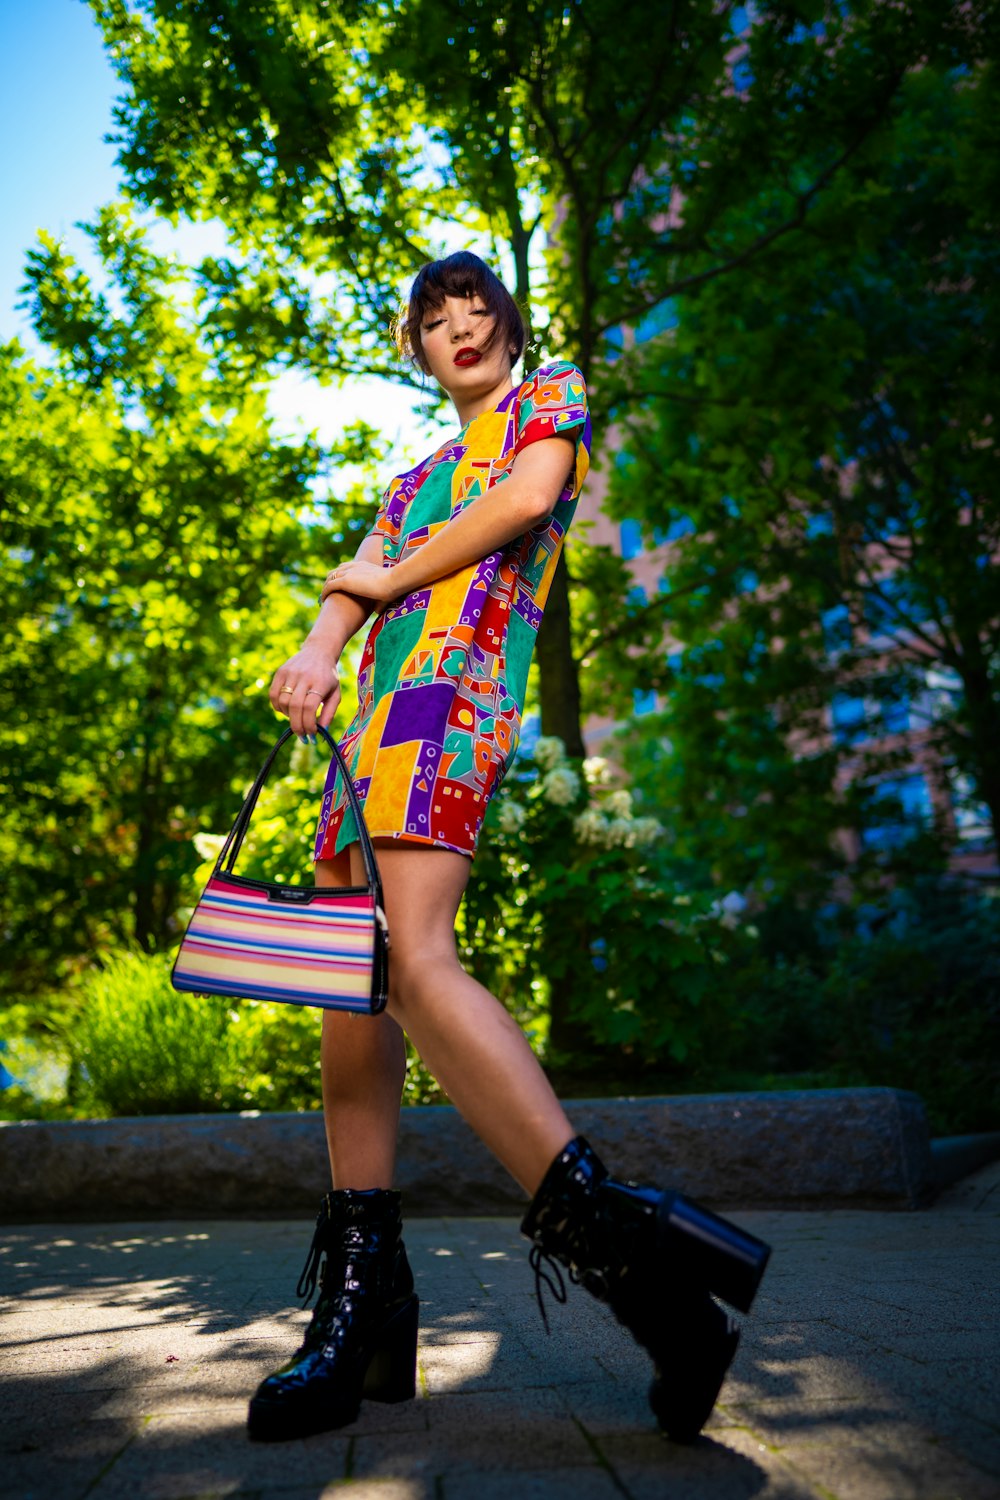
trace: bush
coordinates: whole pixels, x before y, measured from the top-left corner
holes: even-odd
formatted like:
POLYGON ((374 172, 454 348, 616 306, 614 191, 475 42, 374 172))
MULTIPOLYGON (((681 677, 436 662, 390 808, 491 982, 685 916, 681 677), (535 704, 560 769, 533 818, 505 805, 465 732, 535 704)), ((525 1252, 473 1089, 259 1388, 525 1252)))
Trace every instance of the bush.
POLYGON ((175 992, 171 987, 167 960, 130 952, 109 960, 102 969, 94 971, 80 985, 80 1007, 68 1038, 73 1062, 70 1087, 72 1100, 99 1114, 146 1114, 213 1111, 225 1107, 223 1096, 228 1064, 226 1040, 230 1019, 227 1003, 175 992))
MULTIPOLYGON (((255 1001, 231 1001, 176 992, 169 983, 169 959, 132 952, 115 956, 81 979, 73 1007, 61 1015, 61 1025, 30 1035, 32 1019, 27 1007, 9 1008, 3 1016, 13 1040, 3 1055, 16 1083, 0 1093, 0 1118, 21 1119, 249 1110, 295 1111, 321 1108, 320 1036, 321 1014, 316 1008, 255 1001)), ((442 1102, 444 1096, 410 1048, 403 1100, 405 1104, 442 1102)))
MULTIPOLYGON (((879 1085, 912 1089, 925 1099, 933 1133, 946 1134, 996 1129, 1000 1103, 1000 900, 968 891, 948 880, 928 879, 888 894, 880 912, 867 907, 853 913, 855 931, 837 934, 817 922, 817 933, 789 956, 775 955, 769 963, 761 954, 731 971, 731 1003, 745 1015, 743 1066, 765 1078, 788 1073, 805 1074, 812 1086, 879 1085)), ((846 926, 852 913, 841 912, 840 927, 846 926)))
POLYGON ((755 946, 754 930, 741 922, 743 900, 735 891, 724 898, 710 888, 693 890, 676 876, 661 848, 665 831, 655 819, 642 816, 628 788, 612 786, 609 766, 598 757, 580 764, 567 760, 561 740, 543 737, 531 756, 522 756, 499 796, 491 804, 462 915, 463 960, 537 1037, 547 1064, 561 1079, 599 1058, 601 1071, 619 1079, 650 1066, 694 1069, 723 1042, 738 1051, 741 1018, 728 1003, 725 974, 733 956, 755 946))

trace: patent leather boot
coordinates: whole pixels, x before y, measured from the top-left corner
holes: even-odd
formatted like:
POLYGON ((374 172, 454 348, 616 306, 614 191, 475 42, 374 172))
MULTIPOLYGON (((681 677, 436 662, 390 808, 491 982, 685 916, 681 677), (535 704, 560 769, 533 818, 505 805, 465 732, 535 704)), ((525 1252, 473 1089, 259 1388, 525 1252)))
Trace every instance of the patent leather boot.
POLYGON ((356 1419, 362 1399, 396 1403, 414 1397, 419 1304, 401 1236, 400 1194, 393 1190, 335 1190, 324 1197, 307 1261, 298 1285, 298 1295, 308 1301, 319 1284, 319 1296, 302 1344, 289 1361, 262 1382, 249 1404, 248 1429, 251 1438, 263 1441, 284 1440, 343 1426, 356 1419))
POLYGON ((713 1294, 748 1312, 771 1251, 768 1246, 686 1196, 612 1178, 584 1138, 576 1137, 554 1160, 536 1194, 520 1228, 534 1242, 529 1257, 536 1276, 536 1292, 544 1319, 542 1286, 546 1284, 560 1302, 565 1300, 565 1287, 553 1261, 567 1267, 570 1277, 609 1305, 617 1318, 652 1356, 655 1372, 649 1401, 662 1428, 676 1441, 693 1441, 710 1414, 739 1341, 739 1329, 713 1299, 713 1294), (542 1266, 545 1260, 555 1273, 555 1281, 542 1266))

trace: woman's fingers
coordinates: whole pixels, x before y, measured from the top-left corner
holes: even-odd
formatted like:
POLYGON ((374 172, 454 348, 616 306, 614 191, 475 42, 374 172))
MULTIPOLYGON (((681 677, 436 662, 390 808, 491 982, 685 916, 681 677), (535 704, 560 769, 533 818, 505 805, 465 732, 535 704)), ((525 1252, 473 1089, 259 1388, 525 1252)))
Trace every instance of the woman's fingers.
POLYGON ((317 723, 323 727, 329 729, 340 703, 341 691, 338 682, 322 702, 321 709, 317 717, 317 723))
POLYGON ((281 667, 274 675, 269 690, 269 700, 273 708, 280 713, 287 714, 291 697, 294 690, 294 685, 290 679, 287 667, 281 667))
POLYGON ((341 696, 339 680, 335 675, 328 687, 311 686, 309 676, 303 675, 296 683, 286 683, 286 690, 280 694, 278 711, 288 716, 290 727, 300 739, 315 735, 317 722, 328 728, 336 712, 341 696))
POLYGON ((339 678, 336 668, 324 653, 313 650, 303 650, 285 662, 274 675, 268 693, 270 703, 277 713, 287 716, 291 730, 300 738, 315 736, 318 721, 328 728, 339 705, 341 696, 339 678))

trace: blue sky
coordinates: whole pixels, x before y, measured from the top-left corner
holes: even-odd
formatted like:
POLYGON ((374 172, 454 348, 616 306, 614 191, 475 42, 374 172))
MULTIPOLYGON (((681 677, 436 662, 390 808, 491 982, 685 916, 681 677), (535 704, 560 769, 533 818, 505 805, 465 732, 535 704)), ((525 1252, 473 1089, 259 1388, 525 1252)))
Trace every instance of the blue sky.
MULTIPOLYGON (((41 227, 60 237, 91 273, 95 267, 86 236, 75 225, 118 194, 115 148, 103 139, 113 130, 112 110, 119 87, 89 6, 81 0, 0 0, 0 204, 0 341, 18 335, 34 353, 37 348, 24 313, 15 309, 27 254, 41 227)), ((346 388, 323 387, 292 372, 279 379, 269 403, 281 426, 291 432, 314 427, 329 442, 346 423, 363 414, 395 432, 401 456, 413 462, 439 439, 440 429, 414 419, 406 391, 383 382, 355 380, 346 388)), ((157 224, 153 234, 155 246, 190 258, 223 248, 221 231, 215 226, 193 226, 175 233, 167 224, 157 224)))
POLYGON ((77 0, 0 0, 0 137, 5 145, 0 158, 0 188, 3 210, 0 237, 0 336, 7 339, 26 330, 25 318, 15 312, 16 289, 22 280, 25 254, 42 227, 66 238, 76 248, 82 238, 72 225, 115 195, 117 186, 113 148, 101 139, 109 132, 116 83, 89 8, 77 0))

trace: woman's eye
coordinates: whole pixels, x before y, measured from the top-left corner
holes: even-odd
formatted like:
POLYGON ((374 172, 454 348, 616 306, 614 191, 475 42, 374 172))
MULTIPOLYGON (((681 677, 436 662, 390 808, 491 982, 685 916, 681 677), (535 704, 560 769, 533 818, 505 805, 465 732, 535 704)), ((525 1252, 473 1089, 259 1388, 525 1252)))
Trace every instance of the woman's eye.
POLYGON ((440 325, 443 321, 443 319, 436 319, 424 324, 424 331, 427 332, 440 325))

